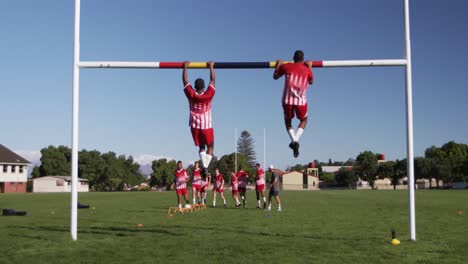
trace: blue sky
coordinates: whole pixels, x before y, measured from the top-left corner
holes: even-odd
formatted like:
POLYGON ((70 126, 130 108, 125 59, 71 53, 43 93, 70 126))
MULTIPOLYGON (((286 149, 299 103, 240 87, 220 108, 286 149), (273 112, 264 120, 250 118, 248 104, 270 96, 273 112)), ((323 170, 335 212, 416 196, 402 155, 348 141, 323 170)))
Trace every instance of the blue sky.
MULTIPOLYGON (((295 49, 303 49, 308 59, 325 60, 369 59, 396 59, 404 57, 403 0, 369 0, 285 1, 218 1, 82 0, 81 27, 81 60, 161 61, 272 61, 278 59, 290 60, 295 49)), ((212 105, 216 140, 215 155, 220 156, 234 151, 234 130, 249 130, 256 140, 258 160, 263 162, 263 128, 266 130, 266 161, 280 168, 317 159, 323 161, 352 159, 365 149, 385 154, 388 159, 400 159, 406 156, 404 68, 361 68, 315 69, 315 84, 309 88, 309 124, 301 140, 301 155, 295 160, 288 146, 289 140, 284 127, 280 102, 283 80, 273 81, 272 70, 217 70, 217 94, 212 105)), ((74 0, 17 0, 0 2, 0 111, 3 115, 0 132, 0 143, 32 160, 38 159, 38 150, 49 145, 71 145, 71 120, 74 0)), ((167 157, 188 161, 197 159, 197 150, 193 145, 188 126, 188 106, 182 90, 181 70, 106 70, 86 69, 81 71, 80 112, 80 149, 110 151, 134 156, 143 164, 156 157, 167 157)), ((414 135, 415 156, 423 155, 424 150, 431 145, 440 145, 450 140, 468 144, 468 88, 468 54, 467 1, 410 0, 413 57, 414 135)), ((209 70, 189 70, 189 79, 209 78, 209 70)))

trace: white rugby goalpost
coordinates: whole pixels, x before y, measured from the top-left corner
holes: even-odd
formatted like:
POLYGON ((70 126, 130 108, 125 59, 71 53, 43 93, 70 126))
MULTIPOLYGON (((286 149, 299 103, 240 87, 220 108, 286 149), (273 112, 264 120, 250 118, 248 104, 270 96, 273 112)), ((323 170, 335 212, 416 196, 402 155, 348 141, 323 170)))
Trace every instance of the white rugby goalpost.
MULTIPOLYGON (((182 62, 133 62, 111 61, 80 61, 80 14, 81 0, 75 0, 74 43, 73 75, 72 116, 72 160, 71 164, 72 174, 71 197, 71 209, 70 230, 72 239, 77 241, 78 217, 77 205, 78 203, 78 195, 77 191, 78 183, 78 131, 79 124, 78 120, 79 114, 79 80, 80 68, 182 68, 182 62)), ((406 67, 406 126, 407 160, 408 192, 408 211, 409 239, 415 241, 416 239, 414 174, 413 133, 412 80, 411 48, 410 33, 409 10, 409 0, 403 0, 404 12, 405 40, 405 59, 365 60, 314 61, 313 67, 361 67, 384 66, 402 66, 406 67)), ((274 62, 215 62, 215 68, 246 68, 274 68, 274 62)), ((207 68, 206 62, 191 62, 188 68, 207 68)))

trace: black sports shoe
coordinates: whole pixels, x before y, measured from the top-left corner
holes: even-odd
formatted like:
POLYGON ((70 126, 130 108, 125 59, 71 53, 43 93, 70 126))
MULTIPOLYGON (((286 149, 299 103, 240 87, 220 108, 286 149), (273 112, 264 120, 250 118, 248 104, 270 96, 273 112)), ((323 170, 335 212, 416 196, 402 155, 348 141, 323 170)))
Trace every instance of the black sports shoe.
POLYGON ((293 154, 295 158, 297 158, 299 154, 299 144, 298 142, 294 142, 293 145, 293 154))
POLYGON ((264 202, 263 205, 263 209, 267 208, 266 207, 266 202, 264 202))
POLYGON ((293 144, 293 143, 292 141, 289 145, 289 148, 294 149, 293 144))
POLYGON ((225 205, 222 207, 227 208, 227 204, 223 204, 225 205))
POLYGON ((206 175, 207 169, 203 167, 201 171, 201 175, 204 177, 206 177, 206 175))

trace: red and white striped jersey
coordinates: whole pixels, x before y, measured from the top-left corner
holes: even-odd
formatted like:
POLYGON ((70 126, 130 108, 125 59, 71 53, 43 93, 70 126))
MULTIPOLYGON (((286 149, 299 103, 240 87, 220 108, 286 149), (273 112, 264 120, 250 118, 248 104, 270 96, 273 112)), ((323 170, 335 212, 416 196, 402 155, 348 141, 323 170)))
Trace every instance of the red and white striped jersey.
POLYGON ((222 174, 218 174, 217 176, 216 174, 215 188, 219 189, 223 189, 224 188, 223 186, 224 176, 222 174))
POLYGON ((193 170, 193 180, 192 184, 195 185, 202 185, 201 169, 200 168, 193 170))
POLYGON ((183 169, 179 170, 176 170, 174 173, 176 185, 176 189, 185 189, 187 185, 186 184, 186 180, 189 178, 185 170, 183 169))
POLYGON ((239 171, 238 171, 237 175, 236 175, 238 179, 239 183, 239 187, 246 187, 247 185, 247 173, 245 171, 241 170, 239 171))
POLYGON ((289 105, 307 105, 307 91, 309 84, 313 79, 313 74, 309 67, 303 63, 287 63, 281 65, 278 70, 278 75, 285 75, 285 80, 283 93, 282 100, 282 104, 289 105))
POLYGON ((237 176, 234 174, 231 175, 231 180, 232 190, 233 190, 237 191, 238 189, 239 184, 237 176))
POLYGON ((258 169, 257 172, 256 178, 255 179, 256 181, 256 185, 264 185, 265 183, 265 178, 264 171, 262 169, 258 169))
POLYGON ((199 94, 192 88, 191 84, 187 84, 184 89, 184 92, 189 102, 190 114, 189 121, 189 125, 191 128, 202 129, 208 129, 212 128, 211 102, 215 94, 215 88, 213 85, 209 85, 206 91, 200 94, 199 94))

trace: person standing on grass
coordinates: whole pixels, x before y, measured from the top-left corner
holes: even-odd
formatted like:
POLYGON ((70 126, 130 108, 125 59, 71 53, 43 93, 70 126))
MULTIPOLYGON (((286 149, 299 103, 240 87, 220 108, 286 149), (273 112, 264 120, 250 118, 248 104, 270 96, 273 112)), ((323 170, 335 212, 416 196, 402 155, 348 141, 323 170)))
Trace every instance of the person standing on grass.
POLYGON ((198 160, 194 164, 193 176, 192 183, 192 192, 193 204, 202 203, 201 198, 202 179, 201 175, 201 171, 198 160))
POLYGON ((225 200, 224 193, 224 176, 220 173, 218 168, 216 168, 215 171, 215 181, 213 189, 213 207, 217 206, 216 205, 216 193, 219 193, 222 199, 223 199, 224 207, 227 207, 226 198, 225 200))
POLYGON ((282 60, 277 60, 273 78, 276 80, 285 75, 285 80, 282 101, 285 125, 291 140, 289 146, 293 151, 294 158, 297 158, 299 154, 299 140, 307 124, 308 107, 307 98, 307 90, 309 85, 313 83, 312 61, 304 61, 304 52, 300 50, 295 51, 293 58, 294 63, 285 63, 284 65, 282 60), (294 128, 292 126, 292 120, 295 116, 301 121, 296 132, 294 132, 294 128))
POLYGON ((264 196, 265 182, 265 177, 264 172, 261 168, 259 163, 257 163, 255 167, 256 167, 256 178, 255 176, 256 187, 255 185, 257 201, 258 203, 257 208, 260 209, 261 207, 261 203, 260 196, 262 197, 263 201, 263 209, 267 208, 266 207, 266 197, 264 196))
POLYGON ((171 186, 171 189, 173 189, 175 184, 179 210, 182 210, 182 198, 184 198, 187 205, 188 203, 189 205, 187 187, 187 183, 189 180, 189 178, 186 171, 183 167, 182 161, 178 161, 177 164, 177 168, 174 173, 174 177, 175 177, 174 181, 171 186))
POLYGON ((201 194, 202 204, 206 205, 206 191, 208 188, 211 182, 211 175, 208 174, 202 182, 201 189, 201 194))
POLYGON ((232 192, 232 196, 236 203, 235 207, 240 207, 241 204, 240 203, 238 198, 239 188, 238 190, 239 182, 235 173, 233 172, 231 172, 231 180, 232 192))
POLYGON ((236 175, 239 182, 238 190, 239 188, 239 194, 241 195, 243 207, 246 208, 246 199, 247 181, 248 175, 244 170, 243 172, 242 166, 239 166, 239 170, 236 175))
POLYGON ((208 87, 205 91, 205 84, 203 79, 199 78, 195 80, 195 89, 190 85, 187 75, 187 69, 190 62, 184 62, 183 76, 184 92, 189 102, 190 114, 189 124, 194 142, 195 145, 199 147, 200 160, 202 161, 202 173, 205 173, 213 157, 214 145, 214 131, 212 126, 211 103, 216 91, 215 86, 215 79, 214 62, 210 61, 208 63, 210 70, 210 82, 208 87))
POLYGON ((282 211, 281 205, 281 201, 279 195, 279 177, 283 174, 285 174, 281 171, 276 169, 274 169, 273 165, 269 165, 269 171, 272 172, 270 184, 270 188, 268 202, 268 211, 271 211, 272 197, 274 196, 276 200, 276 202, 278 206, 278 211, 282 211))

